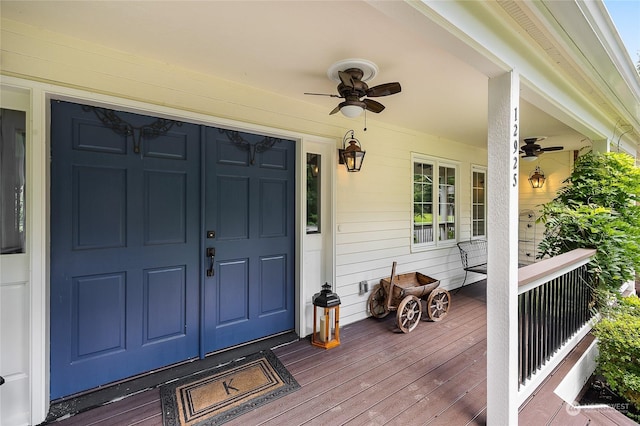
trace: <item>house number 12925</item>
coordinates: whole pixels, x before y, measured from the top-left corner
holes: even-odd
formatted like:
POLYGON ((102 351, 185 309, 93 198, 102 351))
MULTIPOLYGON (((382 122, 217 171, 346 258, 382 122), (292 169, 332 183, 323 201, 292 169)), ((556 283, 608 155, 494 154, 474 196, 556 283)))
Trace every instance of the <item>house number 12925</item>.
POLYGON ((518 107, 515 107, 514 110, 513 138, 513 182, 512 186, 515 187, 518 185, 518 125, 518 107))

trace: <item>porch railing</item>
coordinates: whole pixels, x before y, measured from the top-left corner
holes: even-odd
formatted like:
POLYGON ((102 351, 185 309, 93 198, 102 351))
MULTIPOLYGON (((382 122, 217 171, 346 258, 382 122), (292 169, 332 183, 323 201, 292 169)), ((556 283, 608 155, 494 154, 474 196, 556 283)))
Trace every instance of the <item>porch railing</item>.
POLYGON ((415 225, 413 231, 413 235, 414 243, 421 243, 432 242, 434 241, 433 236, 433 229, 431 225, 415 225))
POLYGON ((587 264, 595 253, 593 249, 578 249, 570 252, 523 267, 519 269, 518 312, 519 350, 519 392, 521 402, 528 397, 566 355, 591 329, 593 288, 587 268, 587 264))

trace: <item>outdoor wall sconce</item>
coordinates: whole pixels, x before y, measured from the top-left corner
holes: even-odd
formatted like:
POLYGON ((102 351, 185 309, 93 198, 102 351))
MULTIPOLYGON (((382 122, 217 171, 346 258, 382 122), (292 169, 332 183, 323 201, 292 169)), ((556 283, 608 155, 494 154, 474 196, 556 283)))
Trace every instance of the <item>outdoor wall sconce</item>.
POLYGON ((535 170, 530 174, 528 179, 531 185, 534 189, 542 188, 546 179, 545 180, 544 172, 538 167, 540 166, 536 166, 535 170))
POLYGON ((327 349, 330 349, 340 344, 339 331, 339 311, 340 299, 337 294, 331 291, 331 285, 325 283, 322 287, 322 291, 315 294, 312 298, 312 303, 314 307, 313 326, 313 332, 311 340, 312 345, 327 349))
POLYGON ((348 172, 356 172, 360 171, 363 161, 366 152, 361 149, 361 144, 354 136, 354 130, 349 130, 345 135, 343 139, 343 148, 338 150, 339 152, 339 163, 345 165, 348 172), (347 141, 349 145, 347 146, 347 141))
POLYGON ((317 154, 308 153, 307 156, 307 164, 312 177, 318 177, 319 173, 319 155, 317 154))

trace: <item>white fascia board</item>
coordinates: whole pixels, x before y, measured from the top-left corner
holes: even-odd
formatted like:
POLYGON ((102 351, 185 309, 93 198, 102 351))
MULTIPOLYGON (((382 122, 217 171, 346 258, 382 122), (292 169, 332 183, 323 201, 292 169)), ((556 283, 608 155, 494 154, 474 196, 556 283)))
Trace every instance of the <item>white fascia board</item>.
POLYGON ((640 77, 617 32, 602 2, 598 1, 587 2, 579 1, 538 1, 536 2, 527 2, 531 10, 554 36, 555 41, 561 45, 565 52, 579 67, 616 108, 622 118, 633 125, 637 132, 640 132, 640 77))
MULTIPOLYGON (((406 9, 402 15, 397 12, 402 8, 395 2, 372 2, 378 9, 407 23, 415 30, 425 34, 425 28, 434 26, 425 25, 425 17, 440 27, 458 40, 458 44, 449 43, 447 47, 457 47, 449 52, 491 77, 511 69, 517 69, 521 77, 522 98, 544 110, 554 109, 554 116, 592 139, 603 139, 610 135, 615 122, 608 116, 571 81, 563 76, 550 58, 512 19, 501 6, 493 2, 447 1, 419 0, 405 2, 414 9, 412 17, 406 9), (378 3, 395 4, 394 8, 378 6, 378 3)), ((604 94, 621 115, 627 111, 622 108, 623 103, 608 90, 604 94)), ((541 21, 555 20, 554 16, 546 9, 546 15, 534 11, 541 21)), ((537 1, 517 3, 530 9, 539 6, 537 1)), ((582 13, 572 18, 577 19, 584 23, 586 19, 582 13)), ((558 2, 575 5, 574 1, 558 2)))

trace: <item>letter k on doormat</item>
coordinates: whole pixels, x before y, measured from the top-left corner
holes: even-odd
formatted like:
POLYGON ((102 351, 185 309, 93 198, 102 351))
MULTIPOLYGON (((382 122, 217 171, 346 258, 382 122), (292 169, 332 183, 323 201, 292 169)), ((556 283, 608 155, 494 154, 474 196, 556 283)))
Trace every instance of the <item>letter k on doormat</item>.
POLYGON ((286 394, 299 388, 299 385, 274 354, 268 349, 217 368, 204 371, 162 386, 161 393, 164 426, 207 426, 221 424, 257 407, 268 403, 286 394))

